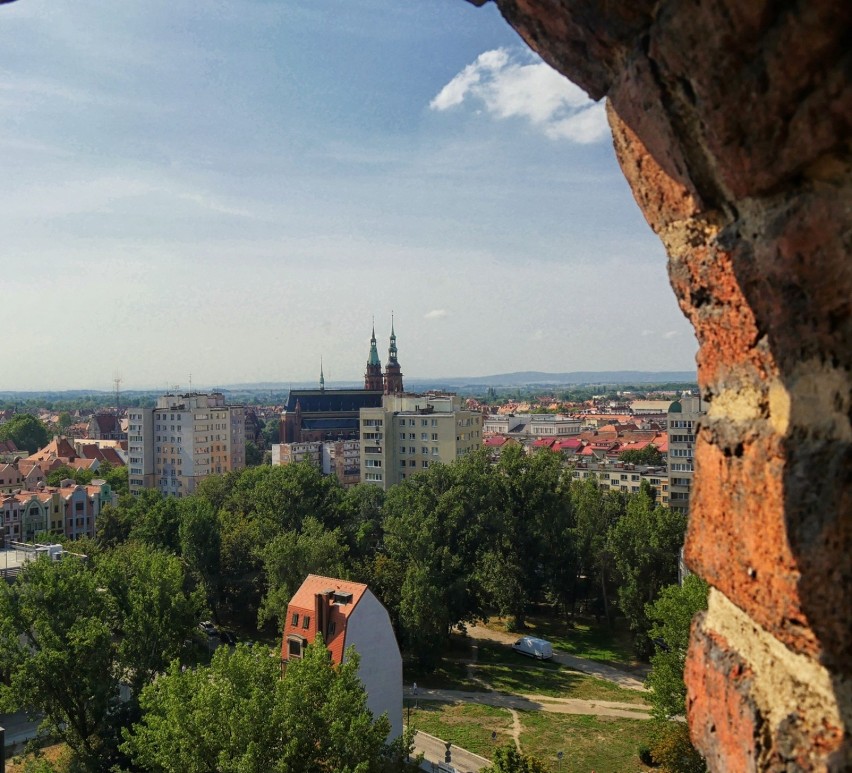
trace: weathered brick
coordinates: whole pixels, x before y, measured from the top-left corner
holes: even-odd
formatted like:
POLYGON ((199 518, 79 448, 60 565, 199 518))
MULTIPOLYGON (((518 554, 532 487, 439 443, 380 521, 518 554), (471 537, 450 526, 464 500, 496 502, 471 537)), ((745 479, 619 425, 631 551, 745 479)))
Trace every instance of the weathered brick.
POLYGON ((692 636, 685 666, 685 675, 688 686, 687 713, 693 743, 702 750, 711 770, 745 773, 757 770, 759 731, 762 724, 760 713, 751 696, 752 674, 746 663, 727 644, 723 637, 702 630, 701 617, 693 623, 692 636))

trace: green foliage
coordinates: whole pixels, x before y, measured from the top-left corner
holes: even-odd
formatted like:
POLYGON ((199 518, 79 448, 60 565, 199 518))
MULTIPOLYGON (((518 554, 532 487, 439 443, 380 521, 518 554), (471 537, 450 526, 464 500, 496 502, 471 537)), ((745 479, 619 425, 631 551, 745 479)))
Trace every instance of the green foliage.
POLYGON ((683 678, 685 658, 688 644, 691 621, 697 612, 707 608, 708 584, 695 575, 688 575, 682 585, 673 584, 662 589, 657 599, 646 607, 646 614, 651 623, 649 635, 657 644, 655 653, 651 658, 652 670, 648 678, 654 715, 657 719, 664 720, 685 715, 685 687, 683 678))
POLYGON ((99 466, 97 473, 97 477, 106 481, 110 486, 113 492, 119 495, 127 494, 129 489, 128 484, 128 475, 129 471, 126 466, 113 467, 107 462, 102 462, 99 466))
POLYGON ((536 757, 519 752, 513 744, 508 744, 497 749, 494 755, 494 764, 483 769, 480 773, 549 773, 550 769, 540 760, 536 757))
POLYGON ((8 421, 0 425, 0 440, 12 440, 18 449, 26 450, 30 454, 34 453, 49 442, 49 434, 47 428, 41 421, 31 414, 24 413, 15 415, 8 421))
POLYGON ((660 766, 661 773, 706 773, 707 768, 703 758, 691 743, 688 727, 684 722, 668 722, 659 727, 654 741, 651 746, 651 756, 656 764, 660 766))
POLYGON ((117 659, 127 667, 126 675, 133 691, 137 693, 174 659, 180 655, 184 642, 194 630, 202 614, 205 600, 199 589, 186 594, 184 587, 186 579, 183 564, 175 555, 134 542, 100 555, 97 560, 97 571, 102 586, 115 601, 113 627, 120 634, 117 643, 117 659))
POLYGON ((263 453, 253 441, 246 441, 245 446, 245 463, 247 467, 253 467, 262 464, 263 460, 263 453))
POLYGON ((6 711, 25 707, 44 715, 43 729, 67 743, 88 768, 95 768, 111 754, 104 741, 109 735, 109 713, 117 703, 119 671, 115 666, 112 626, 112 597, 100 591, 98 577, 86 563, 72 558, 57 563, 43 558, 27 564, 13 585, 0 584, 0 657, 9 676, 9 684, 3 688, 3 703, 6 711))
POLYGON ((9 680, 1 695, 6 710, 28 709, 44 715, 44 730, 66 742, 84 770, 104 770, 116 761, 117 727, 135 713, 135 702, 119 704, 119 681, 126 681, 136 693, 181 650, 182 643, 197 624, 201 600, 196 594, 185 595, 183 568, 178 559, 136 544, 112 553, 100 553, 91 563, 71 557, 55 563, 43 557, 25 566, 13 585, 0 584, 0 655, 9 680))
POLYGON ((621 581, 618 588, 619 604, 634 633, 636 650, 641 655, 647 655, 652 649, 647 633, 650 625, 645 613, 645 605, 653 601, 662 587, 677 580, 677 555, 685 537, 686 516, 677 511, 661 506, 655 507, 647 486, 643 484, 640 494, 629 498, 625 514, 611 529, 608 536, 608 545, 621 581))
POLYGON ((381 770, 389 760, 384 742, 391 725, 386 716, 374 719, 366 706, 366 692, 357 677, 358 657, 351 649, 343 665, 335 667, 321 640, 307 648, 303 660, 290 663, 285 678, 280 677, 279 663, 259 648, 217 649, 210 666, 183 670, 174 662, 167 672, 142 691, 143 719, 125 734, 124 749, 141 768, 169 773, 205 773, 214 769, 221 773, 313 771, 328 770, 343 773, 368 773, 381 770))
POLYGON ((289 531, 274 537, 259 549, 259 555, 262 560, 268 586, 268 591, 262 602, 258 618, 261 626, 274 619, 280 631, 284 625, 288 603, 308 574, 317 574, 334 577, 342 577, 346 574, 345 565, 346 547, 343 543, 339 530, 327 531, 316 518, 307 518, 303 524, 301 531, 289 531))
POLYGON ((46 483, 50 486, 59 486, 62 480, 70 479, 81 485, 88 485, 95 477, 93 472, 88 469, 79 469, 73 468, 67 465, 62 465, 49 473, 46 477, 46 483))
POLYGON ((633 464, 653 466, 663 466, 665 462, 662 454, 652 443, 641 450, 631 450, 623 452, 618 457, 620 461, 633 464))

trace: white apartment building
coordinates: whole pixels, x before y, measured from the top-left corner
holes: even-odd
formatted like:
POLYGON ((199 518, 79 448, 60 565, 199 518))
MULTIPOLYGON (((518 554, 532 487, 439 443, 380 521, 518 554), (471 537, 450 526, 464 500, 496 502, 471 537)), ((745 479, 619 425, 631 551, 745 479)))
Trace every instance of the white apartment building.
POLYGON ((222 393, 189 393, 182 395, 166 394, 159 398, 157 408, 132 408, 128 410, 129 427, 128 432, 129 486, 131 494, 139 493, 143 488, 153 488, 165 495, 181 497, 194 493, 197 483, 211 474, 220 474, 245 468, 245 410, 243 406, 226 405, 222 393))
POLYGON ((448 394, 396 394, 383 396, 382 408, 361 408, 360 413, 360 457, 361 481, 379 485, 385 489, 426 468, 435 463, 448 463, 477 449, 482 444, 482 416, 479 412, 462 409, 460 397, 448 394))
POLYGON ((528 436, 538 438, 561 438, 580 435, 582 424, 577 418, 560 414, 533 414, 495 415, 485 417, 482 430, 487 433, 506 435, 528 436))
POLYGON ((694 453, 696 433, 699 420, 706 412, 705 405, 699 396, 685 396, 670 404, 667 415, 668 450, 667 454, 670 492, 670 507, 688 513, 690 493, 694 472, 694 453))

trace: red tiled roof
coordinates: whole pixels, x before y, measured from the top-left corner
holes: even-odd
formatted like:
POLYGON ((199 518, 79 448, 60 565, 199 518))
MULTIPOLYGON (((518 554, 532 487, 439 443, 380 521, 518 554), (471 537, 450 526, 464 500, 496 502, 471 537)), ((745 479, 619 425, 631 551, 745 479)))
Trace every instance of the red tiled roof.
POLYGON ((533 448, 551 448, 556 442, 556 438, 540 438, 535 441, 531 444, 533 448))
POLYGON ((333 624, 334 632, 330 633, 331 627, 327 627, 326 645, 330 651, 334 662, 341 663, 345 649, 346 621, 368 588, 364 584, 309 574, 289 603, 286 624, 283 631, 282 652, 282 659, 288 659, 287 640, 289 635, 297 635, 304 638, 310 643, 314 640, 318 632, 317 609, 317 595, 328 591, 352 593, 352 600, 345 604, 332 603, 327 605, 328 623, 333 624), (294 615, 298 615, 297 623, 293 624, 294 615), (305 619, 309 621, 306 629, 305 619))
POLYGON ((504 436, 495 436, 487 438, 483 441, 483 445, 487 447, 502 447, 510 439, 504 436))
POLYGON ((583 445, 583 441, 578 438, 567 438, 558 440, 555 447, 559 450, 575 450, 581 448, 583 445))

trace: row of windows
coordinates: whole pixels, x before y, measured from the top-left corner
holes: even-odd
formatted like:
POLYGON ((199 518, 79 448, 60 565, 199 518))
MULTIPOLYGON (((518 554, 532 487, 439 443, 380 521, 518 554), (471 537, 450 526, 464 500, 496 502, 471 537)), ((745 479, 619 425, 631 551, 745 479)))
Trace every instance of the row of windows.
MULTIPOLYGON (((420 426, 425 427, 431 426, 436 428, 438 425, 438 420, 433 418, 434 419, 420 419, 420 426)), ((413 427, 417 425, 417 419, 408 419, 408 425, 413 427)), ((399 419, 399 426, 406 426, 406 418, 399 419)))
POLYGON ((672 435, 670 439, 671 442, 684 443, 695 443, 695 434, 687 434, 685 435, 672 435))
POLYGON ((674 420, 669 423, 669 427, 679 429, 690 429, 694 427, 695 422, 691 420, 674 420))
POLYGON ((679 449, 675 448, 670 450, 670 454, 675 457, 693 458, 693 453, 692 449, 679 449))

